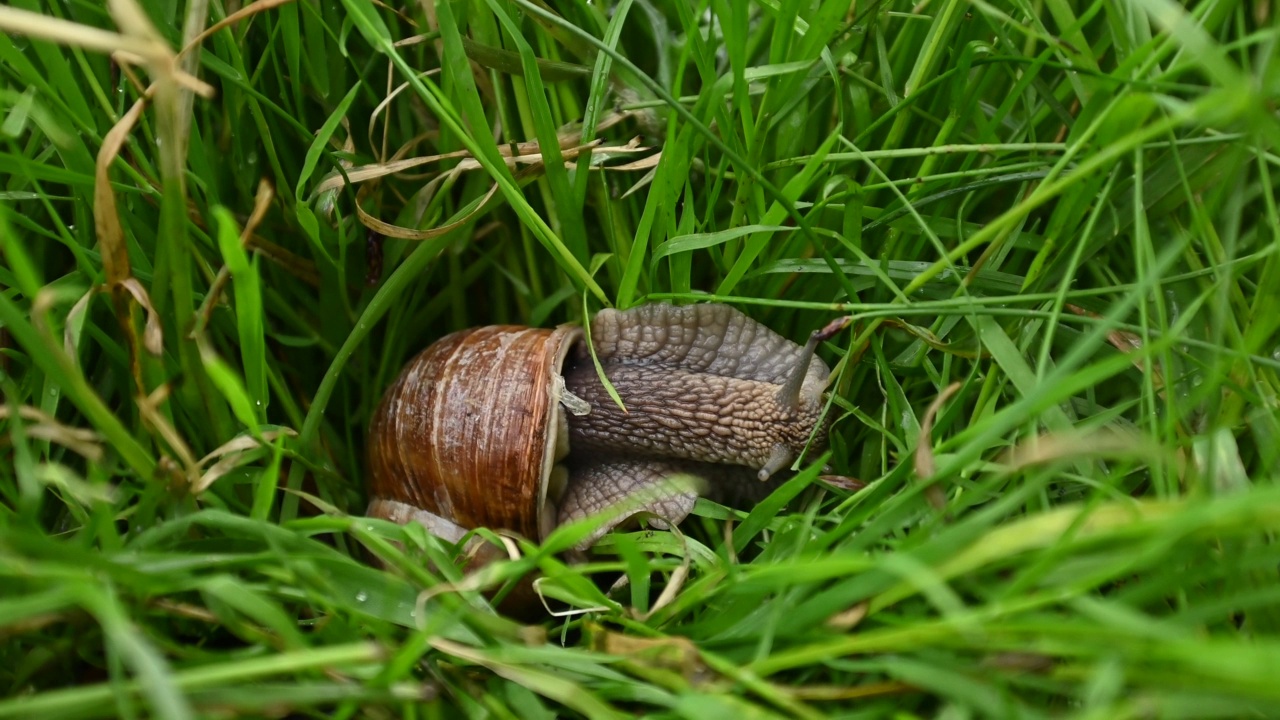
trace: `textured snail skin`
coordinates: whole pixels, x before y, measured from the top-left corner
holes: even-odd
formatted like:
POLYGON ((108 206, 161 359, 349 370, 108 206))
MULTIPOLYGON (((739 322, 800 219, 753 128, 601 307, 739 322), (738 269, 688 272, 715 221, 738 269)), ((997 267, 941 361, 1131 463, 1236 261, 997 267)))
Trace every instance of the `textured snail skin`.
POLYGON ((793 411, 782 407, 776 398, 780 386, 756 380, 739 379, 664 367, 623 365, 606 368, 606 374, 626 406, 625 413, 608 397, 593 368, 575 368, 566 377, 566 388, 592 405, 591 414, 570 422, 570 446, 574 452, 631 452, 652 457, 665 457, 744 466, 758 470, 765 468, 776 454, 785 453, 786 464, 799 455, 821 415, 822 406, 819 402, 803 403, 793 411))
POLYGON ((826 427, 819 428, 823 407, 822 391, 829 375, 828 367, 801 347, 729 306, 712 304, 679 307, 659 303, 623 311, 603 310, 592 320, 591 339, 602 368, 626 406, 626 413, 609 397, 584 346, 578 349, 565 372, 566 389, 592 406, 589 415, 569 418, 570 482, 558 516, 561 524, 607 510, 614 518, 579 546, 584 547, 636 512, 649 512, 676 525, 689 514, 699 493, 663 485, 663 478, 687 474, 704 480, 702 493, 716 499, 756 498, 777 484, 760 485, 799 456, 813 435, 816 451, 826 444, 826 427), (807 370, 794 398, 782 390, 807 361, 807 370))
POLYGON ((599 456, 590 460, 570 463, 571 481, 562 500, 560 511, 561 522, 576 520, 603 512, 610 516, 577 544, 577 549, 585 549, 628 518, 640 512, 647 512, 655 516, 651 523, 660 529, 669 529, 670 524, 677 524, 691 513, 698 496, 706 496, 719 501, 743 500, 738 493, 763 486, 749 468, 691 461, 618 456, 599 456))

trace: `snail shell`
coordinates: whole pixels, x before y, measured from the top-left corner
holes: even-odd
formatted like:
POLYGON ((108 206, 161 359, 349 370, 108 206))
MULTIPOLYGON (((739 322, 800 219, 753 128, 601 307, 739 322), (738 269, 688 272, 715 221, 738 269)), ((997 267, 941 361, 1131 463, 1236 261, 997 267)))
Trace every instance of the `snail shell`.
POLYGON ((559 464, 569 452, 561 398, 564 384, 559 371, 573 344, 582 338, 582 329, 570 326, 547 329, 512 326, 488 326, 455 332, 437 341, 410 361, 385 394, 370 426, 368 448, 369 488, 372 500, 367 514, 404 523, 414 519, 443 539, 456 542, 471 529, 482 527, 510 530, 526 537, 541 538, 557 517, 554 503, 563 488, 565 471, 559 464))
POLYGON ((541 539, 557 525, 608 510, 614 515, 580 543, 581 550, 635 513, 647 512, 676 525, 688 515, 700 494, 720 500, 758 499, 773 486, 760 483, 792 463, 811 440, 819 450, 826 442, 822 395, 830 370, 814 353, 817 335, 803 348, 731 307, 711 304, 684 306, 654 304, 623 311, 603 310, 591 322, 595 354, 628 410, 622 411, 605 392, 579 328, 564 326, 551 330, 494 325, 450 334, 413 358, 387 392, 374 417, 369 436, 370 515, 402 522, 418 521, 439 537, 456 542, 473 528, 489 527, 541 539), (700 483, 672 488, 666 480, 674 476, 689 476, 700 483))

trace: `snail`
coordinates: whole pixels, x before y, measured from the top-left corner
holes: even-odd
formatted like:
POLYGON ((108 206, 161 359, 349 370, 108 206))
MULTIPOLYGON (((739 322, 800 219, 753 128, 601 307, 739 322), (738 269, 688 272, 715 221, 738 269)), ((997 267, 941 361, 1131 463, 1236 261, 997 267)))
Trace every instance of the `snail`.
POLYGON ((549 329, 505 325, 474 328, 446 335, 413 358, 386 392, 373 417, 368 435, 369 515, 402 523, 418 521, 436 536, 456 543, 473 528, 487 527, 541 540, 557 527, 602 512, 610 516, 575 548, 582 551, 629 518, 647 512, 660 529, 681 523, 702 493, 733 506, 757 501, 778 485, 784 471, 808 448, 820 451, 827 443, 823 393, 830 369, 815 353, 818 342, 834 334, 835 325, 814 333, 802 347, 730 306, 649 304, 622 311, 604 309, 591 319, 589 348, 582 328, 566 325, 549 329), (596 361, 624 404, 625 411, 606 392, 596 361), (695 485, 671 485, 673 477, 698 479, 695 485))

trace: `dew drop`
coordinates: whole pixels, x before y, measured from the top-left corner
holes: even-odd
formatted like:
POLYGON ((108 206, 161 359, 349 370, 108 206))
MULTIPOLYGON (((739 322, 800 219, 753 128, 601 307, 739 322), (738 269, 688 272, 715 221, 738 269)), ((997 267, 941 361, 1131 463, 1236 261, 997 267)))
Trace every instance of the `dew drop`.
POLYGON ((357 602, 362 603, 366 602, 368 598, 368 594, 362 590, 357 593, 355 597, 357 602))

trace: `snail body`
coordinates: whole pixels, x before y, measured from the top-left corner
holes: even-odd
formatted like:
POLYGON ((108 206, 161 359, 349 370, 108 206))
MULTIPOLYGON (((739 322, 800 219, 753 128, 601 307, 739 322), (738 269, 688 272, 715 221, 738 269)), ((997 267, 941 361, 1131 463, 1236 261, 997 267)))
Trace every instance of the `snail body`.
POLYGON ((369 434, 370 515, 406 522, 416 520, 440 537, 455 541, 477 526, 506 530, 541 539, 557 526, 608 510, 610 517, 578 545, 583 549, 634 514, 647 512, 672 525, 684 520, 701 494, 723 501, 764 495, 774 483, 764 483, 799 457, 810 440, 819 450, 826 442, 822 395, 830 370, 815 354, 816 336, 800 347, 730 306, 652 304, 621 311, 603 310, 592 319, 589 348, 579 327, 564 326, 550 330, 509 326, 477 328, 445 336, 413 359, 387 391, 375 415, 369 434), (625 411, 606 393, 595 360, 625 405, 625 411), (694 484, 670 484, 677 477, 697 480, 694 484))
POLYGON ((801 453, 822 416, 822 391, 830 371, 822 361, 813 362, 813 349, 797 345, 729 306, 712 304, 681 307, 656 303, 627 311, 603 310, 592 321, 592 340, 606 376, 627 405, 624 412, 606 394, 583 345, 576 348, 577 362, 566 373, 566 388, 592 406, 591 415, 570 423, 570 445, 581 450, 611 450, 752 467, 763 481, 787 465, 801 453))

